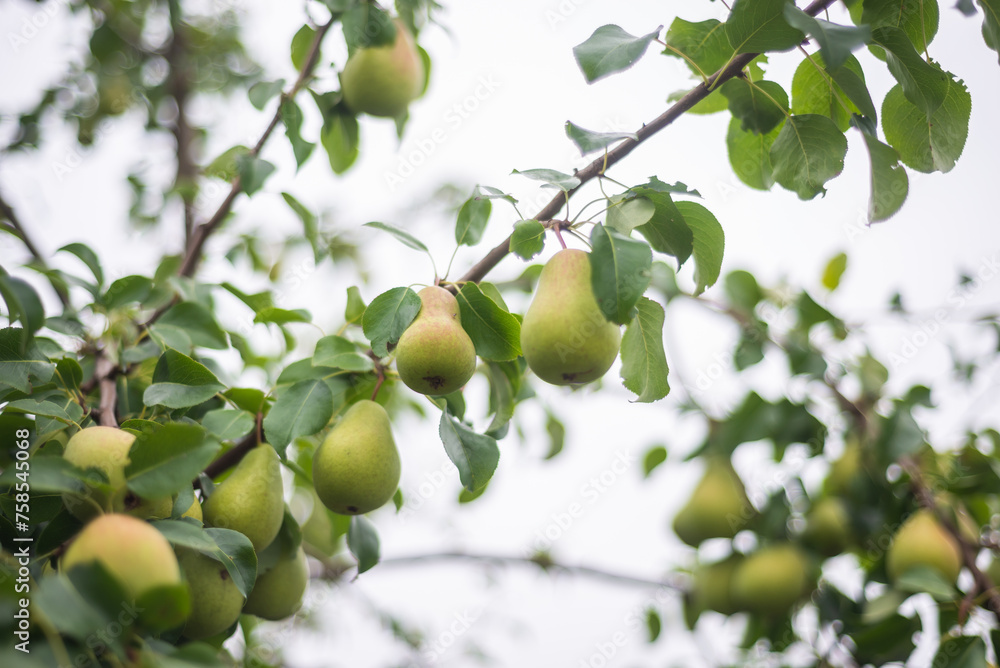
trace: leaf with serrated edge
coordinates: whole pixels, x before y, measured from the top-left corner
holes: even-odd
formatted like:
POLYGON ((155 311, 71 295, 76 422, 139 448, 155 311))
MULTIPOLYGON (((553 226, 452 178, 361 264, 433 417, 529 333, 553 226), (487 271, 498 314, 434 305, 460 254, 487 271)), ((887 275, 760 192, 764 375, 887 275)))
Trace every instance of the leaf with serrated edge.
POLYGON ((626 329, 621 345, 621 355, 622 361, 621 376, 625 387, 637 395, 636 401, 646 403, 656 401, 665 397, 669 394, 668 368, 663 345, 662 333, 665 316, 661 305, 643 296, 637 304, 637 314, 626 329))

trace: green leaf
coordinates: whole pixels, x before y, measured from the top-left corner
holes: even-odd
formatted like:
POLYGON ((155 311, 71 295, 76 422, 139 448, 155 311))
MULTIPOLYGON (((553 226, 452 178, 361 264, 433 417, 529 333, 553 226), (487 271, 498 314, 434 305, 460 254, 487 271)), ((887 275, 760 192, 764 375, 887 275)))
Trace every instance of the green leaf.
POLYGON ((857 86, 868 95, 860 65, 854 57, 850 56, 844 65, 839 69, 836 77, 831 74, 818 54, 812 54, 804 58, 795 71, 792 82, 792 112, 798 115, 809 114, 820 114, 830 117, 842 132, 850 128, 851 113, 863 113, 873 119, 876 115, 869 96, 863 112, 837 82, 837 78, 843 80, 852 77, 857 80, 857 86))
POLYGON ((659 615, 655 609, 651 608, 646 610, 646 616, 647 638, 649 643, 653 643, 659 638, 662 628, 662 623, 659 615))
POLYGON ((287 192, 281 192, 282 197, 291 210, 295 213, 302 223, 304 237, 309 243, 313 251, 314 260, 317 264, 321 260, 325 252, 320 239, 318 229, 316 216, 310 210, 291 194, 287 192))
POLYGON ((906 98, 925 113, 929 118, 940 107, 948 93, 950 76, 940 68, 926 62, 914 48, 906 34, 898 28, 882 27, 873 31, 873 40, 887 50, 887 64, 890 71, 899 83, 906 98))
POLYGON ((629 238, 605 226, 599 224, 594 226, 591 236, 592 251, 589 256, 591 271, 591 282, 596 299, 603 314, 608 320, 620 324, 628 323, 637 304, 651 281, 652 252, 649 245, 643 241, 629 238))
POLYGON ((311 322, 311 315, 308 311, 301 309, 290 310, 273 307, 266 307, 259 310, 256 314, 253 321, 255 323, 271 323, 281 325, 292 323, 306 323, 311 322))
POLYGON ((132 630, 127 622, 124 626, 115 620, 128 602, 127 594, 118 582, 99 561, 76 566, 68 572, 68 577, 53 577, 41 579, 36 590, 32 592, 32 602, 51 624, 62 633, 82 641, 88 638, 97 639, 103 635, 107 647, 116 652, 122 651, 121 633, 113 636, 106 632, 112 622, 124 632, 132 630))
POLYGON ((93 275, 98 287, 103 286, 104 277, 102 267, 99 259, 95 252, 87 245, 80 243, 71 243, 59 248, 57 252, 67 252, 73 254, 78 258, 86 265, 93 275))
POLYGON ((480 198, 491 199, 503 199, 516 206, 518 200, 509 194, 502 191, 494 187, 489 186, 479 185, 477 188, 477 194, 480 198))
POLYGON ((730 163, 737 177, 748 186, 761 190, 769 190, 774 182, 770 153, 772 145, 779 134, 782 126, 777 127, 769 133, 763 135, 743 130, 739 119, 733 118, 729 125, 726 141, 730 163))
POLYGON ((325 116, 320 136, 320 141, 327 153, 331 168, 335 174, 343 174, 353 165, 359 155, 360 137, 359 125, 356 116, 336 109, 325 116))
POLYGON ((152 498, 172 495, 191 483, 214 458, 220 449, 219 443, 207 439, 205 430, 198 424, 169 423, 154 431, 139 434, 129 452, 129 463, 125 470, 128 488, 141 497, 152 498))
POLYGON ((665 447, 661 445, 657 445, 650 448, 645 454, 643 460, 643 472, 644 478, 648 478, 654 470, 666 461, 668 452, 665 447))
POLYGON ((429 253, 428 247, 418 239, 409 233, 399 228, 386 223, 376 222, 364 223, 364 227, 371 227, 388 233, 406 246, 413 249, 429 253))
POLYGON ((987 646, 983 639, 977 636, 957 636, 943 639, 933 660, 931 665, 937 668, 988 668, 989 664, 987 660, 987 646))
POLYGON ((350 525, 347 534, 347 544, 351 553, 356 559, 358 563, 358 575, 376 566, 380 559, 380 544, 377 532, 373 524, 365 517, 361 515, 351 516, 350 525))
POLYGON ((551 459, 558 455, 564 448, 565 442, 566 429, 563 423, 554 415, 550 412, 547 412, 546 423, 546 431, 549 437, 549 449, 544 458, 547 460, 551 459))
POLYGON ((356 324, 362 319, 366 306, 360 294, 360 289, 356 286, 350 286, 347 290, 347 304, 345 308, 345 319, 347 323, 356 324))
POLYGON ((717 219, 707 208, 696 202, 680 201, 675 204, 693 234, 693 254, 695 262, 695 276, 696 286, 695 295, 699 295, 708 287, 714 285, 720 274, 725 244, 724 231, 717 219))
POLYGON ((530 259, 539 254, 544 248, 546 228, 536 220, 522 220, 515 224, 514 230, 511 236, 510 247, 511 252, 526 260, 530 259))
POLYGON ((472 246, 478 244, 482 237, 492 210, 492 204, 489 198, 479 198, 475 192, 460 208, 457 219, 455 233, 456 244, 472 246))
POLYGON ((38 295, 30 284, 19 278, 9 275, 0 275, 0 293, 6 304, 8 312, 8 320, 12 323, 19 320, 23 327, 22 331, 30 336, 43 326, 45 322, 44 308, 38 295))
POLYGON ((255 419, 253 414, 241 409, 219 409, 206 413, 202 420, 202 426, 221 441, 237 441, 251 432, 255 426, 255 419))
POLYGON ((638 140, 636 133, 620 132, 598 132, 587 130, 576 125, 570 121, 566 121, 565 125, 566 133, 583 155, 606 149, 611 144, 624 139, 638 140))
POLYGON ((847 140, 829 117, 813 114, 793 116, 786 121, 771 148, 770 156, 775 181, 784 187, 797 193, 800 199, 808 200, 825 191, 824 184, 842 171, 847 148, 847 140))
POLYGON ((27 347, 23 347, 25 331, 18 327, 4 327, 0 332, 0 386, 6 385, 30 395, 32 378, 41 383, 48 383, 57 367, 42 352, 34 342, 28 343, 27 347))
POLYGON ((784 8, 789 0, 736 0, 725 25, 726 33, 730 43, 737 53, 746 53, 788 50, 795 47, 805 39, 805 35, 797 29, 789 25, 784 16, 784 8))
POLYGON ((680 267, 690 256, 693 249, 693 234, 671 198, 670 191, 658 187, 652 182, 647 185, 634 187, 629 191, 638 196, 644 197, 653 202, 655 209, 653 216, 650 221, 636 228, 646 239, 654 250, 674 256, 680 267))
POLYGON ((608 205, 605 222, 607 226, 624 235, 629 235, 633 229, 650 221, 656 213, 656 206, 650 198, 636 196, 631 193, 621 193, 608 198, 608 205))
POLYGON ((267 178, 277 169, 272 163, 250 154, 246 154, 236 157, 236 163, 242 190, 248 197, 260 190, 267 178))
MULTIPOLYGON (((890 27, 901 30, 907 39, 917 51, 923 52, 936 34, 939 22, 939 10, 936 0, 911 0, 904 2, 897 0, 867 0, 863 3, 858 3, 857 8, 852 8, 852 17, 861 8, 860 23, 868 24, 873 31, 883 27, 890 27)), ((876 47, 871 50, 881 58, 880 50, 876 47)))
POLYGON ((383 357, 387 355, 390 347, 394 348, 402 334, 419 312, 421 305, 420 297, 408 287, 398 287, 377 296, 367 307, 362 318, 362 327, 365 335, 370 341, 376 356, 383 357))
POLYGON ((514 169, 511 173, 524 176, 530 179, 543 182, 545 186, 566 191, 574 189, 580 185, 580 179, 575 176, 570 175, 551 169, 540 168, 538 169, 520 170, 514 169))
POLYGON ((153 383, 143 392, 143 403, 147 406, 161 405, 171 408, 185 408, 199 404, 225 389, 212 372, 200 363, 174 349, 168 348, 158 360, 153 376, 153 383))
POLYGON ((1000 0, 977 0, 984 13, 984 20, 982 28, 982 32, 986 45, 990 48, 1000 53, 1000 0))
POLYGON ((442 414, 438 430, 448 456, 458 469, 461 482, 465 488, 471 492, 477 491, 488 483, 496 469, 500 454, 496 440, 488 436, 477 434, 465 425, 455 420, 446 409, 442 414))
POLYGON ((971 111, 971 96, 962 82, 949 81, 944 101, 929 119, 923 111, 906 98, 900 86, 893 87, 886 96, 882 108, 882 126, 887 142, 898 151, 901 160, 908 166, 920 172, 928 173, 936 171, 947 172, 953 168, 963 151, 968 134, 971 111))
POLYGON ((274 81, 260 81, 251 86, 248 92, 248 97, 252 105, 258 110, 263 111, 269 101, 273 98, 281 93, 285 84, 285 79, 279 79, 274 81))
POLYGON ((669 393, 668 374, 668 367, 663 345, 663 326, 665 317, 663 307, 655 301, 642 297, 637 303, 637 314, 627 328, 621 342, 621 357, 622 361, 621 374, 625 387, 637 395, 636 401, 646 403, 656 401, 665 397, 669 393))
POLYGON ((315 38, 316 30, 308 25, 303 25, 296 33, 293 37, 291 43, 291 61, 295 70, 300 71, 305 63, 310 48, 315 38))
POLYGON ((906 171, 900 163, 899 153, 893 148, 881 142, 876 138, 866 133, 864 137, 869 155, 871 167, 871 194, 869 202, 868 216, 869 222, 878 222, 886 220, 898 212, 908 195, 908 177, 906 171))
POLYGON ((217 178, 229 182, 233 181, 239 174, 237 158, 249 155, 250 151, 248 147, 241 145, 237 145, 228 149, 211 161, 204 169, 205 175, 213 178, 217 178))
POLYGON ((243 534, 234 530, 219 528, 208 528, 203 531, 216 544, 217 548, 208 554, 222 563, 226 568, 233 582, 244 596, 248 595, 255 583, 257 572, 257 556, 249 539, 243 534))
POLYGON ((940 602, 953 601, 956 595, 956 591, 953 585, 946 580, 936 569, 928 566, 921 566, 908 570, 894 581, 894 587, 901 591, 912 593, 928 593, 936 600, 940 602))
POLYGON ((281 391, 276 401, 264 419, 263 424, 268 442, 280 451, 297 437, 313 435, 323 429, 332 418, 334 406, 334 397, 329 385, 321 379, 305 379, 295 383, 290 387, 281 391))
POLYGON ((871 29, 866 25, 856 27, 839 25, 810 16, 793 4, 787 4, 784 8, 784 16, 789 25, 800 30, 816 40, 820 47, 820 52, 824 60, 832 70, 841 66, 850 57, 851 52, 869 42, 871 38, 871 29))
POLYGON ((834 256, 827 264, 822 275, 822 283, 825 288, 832 292, 836 290, 847 267, 848 261, 847 255, 842 252, 834 256))
POLYGON ((312 360, 314 366, 330 367, 358 372, 365 372, 374 370, 374 363, 368 356, 361 354, 358 350, 358 346, 349 340, 340 336, 330 335, 317 341, 312 360))
POLYGON ((877 120, 877 113, 869 91, 866 84, 863 72, 859 63, 852 56, 844 66, 830 73, 836 83, 858 110, 873 121, 877 120))
POLYGON ((651 42, 657 38, 660 29, 640 37, 635 37, 616 25, 605 25, 600 27, 584 42, 573 48, 573 54, 588 84, 615 73, 629 68, 643 56, 651 42))
POLYGON ((741 121, 741 128, 760 134, 768 133, 784 121, 788 112, 788 95, 779 84, 771 81, 762 81, 750 82, 746 79, 739 78, 729 80, 721 86, 720 90, 728 101, 728 107, 733 116, 741 121))
POLYGON ((457 295, 460 310, 462 327, 469 335, 474 344, 477 355, 485 360, 498 361, 506 361, 515 359, 521 354, 520 343, 520 324, 517 318, 499 306, 489 297, 485 295, 477 284, 471 281, 464 284, 457 295))
POLYGON ((701 76, 708 76, 721 69, 727 63, 734 53, 733 49, 726 34, 725 24, 715 19, 694 23, 676 17, 665 35, 665 42, 668 48, 664 51, 665 55, 681 57, 682 53, 685 61, 694 74, 701 76))
POLYGON ((391 17, 374 3, 362 2, 357 4, 348 11, 342 17, 344 35, 351 53, 358 48, 363 48, 392 45, 396 37, 396 27, 391 17))
MULTIPOLYGON (((83 481, 90 478, 89 474, 80 469, 61 457, 42 457, 36 456, 31 459, 30 474, 30 485, 33 492, 39 492, 57 494, 67 493, 72 494, 80 494, 85 493, 86 487, 83 481)), ((0 477, 0 490, 12 486, 18 481, 15 467, 9 466, 0 477)), ((101 474, 103 482, 107 483, 107 478, 101 474)))
POLYGON ((303 114, 296 102, 292 99, 287 99, 282 102, 280 109, 280 116, 285 128, 285 133, 291 145, 297 168, 301 167, 309 157, 315 147, 314 143, 304 140, 300 133, 303 120, 303 114))
POLYGON ((154 331, 163 337, 165 328, 172 328, 182 330, 190 339, 193 345, 211 349, 224 350, 229 347, 228 338, 210 310, 199 303, 187 301, 178 303, 168 309, 152 327, 154 331))
POLYGON ((515 391, 510 377, 498 363, 488 362, 486 366, 490 385, 489 406, 489 411, 494 417, 486 431, 486 435, 495 438, 502 438, 507 432, 508 425, 514 414, 515 400, 515 391))
POLYGON ((876 624, 864 625, 859 629, 848 634, 856 646, 854 658, 858 665, 872 664, 879 666, 896 661, 903 662, 911 655, 915 647, 913 636, 921 630, 921 620, 919 616, 907 617, 895 613, 876 624))
POLYGON ((66 424, 74 424, 83 419, 83 410, 80 405, 68 399, 63 399, 61 404, 48 400, 37 400, 33 398, 10 401, 6 404, 5 409, 34 415, 38 417, 48 417, 66 424))
POLYGON ((153 283, 149 278, 142 276, 126 276, 111 283, 107 290, 99 300, 107 310, 112 310, 130 303, 143 302, 149 295, 153 287, 153 283))

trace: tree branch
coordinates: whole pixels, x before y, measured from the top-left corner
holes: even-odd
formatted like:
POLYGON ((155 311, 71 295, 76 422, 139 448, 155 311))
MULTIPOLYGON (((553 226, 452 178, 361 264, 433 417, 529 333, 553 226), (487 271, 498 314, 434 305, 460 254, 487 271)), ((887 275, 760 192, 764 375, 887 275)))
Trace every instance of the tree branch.
POLYGON ((180 194, 183 204, 184 215, 185 245, 190 245, 195 223, 194 190, 198 169, 193 154, 193 130, 187 117, 187 104, 190 92, 190 81, 185 50, 187 46, 185 37, 182 11, 179 2, 169 2, 172 37, 165 56, 170 69, 168 88, 175 102, 176 108, 176 118, 172 131, 175 138, 177 163, 175 181, 175 188, 180 194))
MULTIPOLYGON (((195 228, 187 245, 179 272, 180 276, 189 277, 193 275, 200 261, 204 245, 209 237, 225 219, 231 211, 234 202, 242 187, 240 178, 238 175, 233 181, 229 192, 219 207, 209 219, 195 228)), ((249 153, 252 157, 258 156, 280 121, 282 103, 295 97, 309 79, 319 59, 321 42, 338 17, 334 15, 331 20, 318 29, 311 44, 308 54, 297 79, 288 92, 282 93, 277 110, 262 135, 249 153)))
MULTIPOLYGON (((533 217, 537 220, 553 219, 572 196, 587 182, 605 173, 607 169, 619 162, 643 142, 672 123, 706 97, 722 83, 739 75, 760 53, 747 53, 736 56, 726 66, 709 77, 707 81, 697 85, 662 114, 636 131, 637 138, 624 140, 606 153, 575 173, 581 183, 574 188, 557 194, 533 217)), ((465 281, 480 282, 510 251, 511 235, 492 250, 456 282, 460 283, 465 281)), ((833 4, 836 0, 815 0, 804 11, 813 17, 833 4)))

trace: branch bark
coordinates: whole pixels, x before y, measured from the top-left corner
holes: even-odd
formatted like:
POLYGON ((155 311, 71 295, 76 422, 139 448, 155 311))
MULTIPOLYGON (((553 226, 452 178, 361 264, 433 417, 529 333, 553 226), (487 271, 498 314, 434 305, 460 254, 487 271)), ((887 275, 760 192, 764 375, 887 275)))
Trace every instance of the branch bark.
MULTIPOLYGON (((578 186, 555 196, 533 217, 537 220, 553 219, 573 195, 589 181, 605 173, 607 169, 619 162, 646 140, 671 124, 707 96, 722 83, 737 76, 760 53, 746 53, 735 57, 723 68, 711 75, 707 81, 696 86, 662 114, 636 131, 637 138, 624 140, 607 153, 574 174, 581 181, 578 186)), ((511 235, 492 250, 456 282, 470 281, 479 282, 510 252, 511 235)), ((804 11, 813 17, 831 5, 837 0, 815 0, 804 11)))
POLYGON ((183 202, 185 241, 186 246, 190 244, 195 222, 194 188, 198 170, 193 154, 193 144, 194 134, 187 115, 187 105, 190 92, 190 81, 186 53, 186 40, 180 3, 170 2, 170 13, 172 36, 166 55, 170 70, 169 89, 176 106, 176 117, 172 130, 176 144, 176 161, 175 189, 179 192, 183 202))

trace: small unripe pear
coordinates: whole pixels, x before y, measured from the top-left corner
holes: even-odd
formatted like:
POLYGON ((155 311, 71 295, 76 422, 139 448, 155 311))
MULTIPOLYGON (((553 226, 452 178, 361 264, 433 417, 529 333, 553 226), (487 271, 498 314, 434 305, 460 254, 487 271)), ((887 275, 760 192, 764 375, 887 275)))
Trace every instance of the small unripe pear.
POLYGON ((398 487, 401 470, 399 455, 392 434, 389 418, 384 408, 373 401, 362 400, 352 405, 324 440, 314 455, 313 476, 315 490, 326 507, 339 514, 348 515, 364 514, 380 507, 390 500, 398 487))
POLYGON ((696 610, 712 610, 727 615, 732 615, 740 610, 732 593, 732 584, 733 576, 743 560, 743 556, 734 554, 722 561, 700 567, 695 574, 693 584, 693 603, 696 610))
POLYGON ((451 292, 438 286, 430 286, 420 291, 421 309, 417 316, 401 336, 395 351, 397 369, 403 382, 412 390, 427 395, 443 395, 452 393, 466 384, 476 370, 476 353, 471 339, 462 327, 458 302, 451 292))
POLYGON ((789 543, 761 549, 746 558, 733 574, 732 592, 736 605, 753 614, 774 617, 785 613, 808 592, 811 582, 808 570, 808 562, 799 549, 789 543))
POLYGON ((81 469, 94 468, 101 470, 107 477, 111 493, 95 488, 88 488, 89 500, 81 499, 77 495, 63 494, 64 504, 70 513, 82 521, 87 521, 99 513, 96 506, 119 513, 126 513, 139 518, 166 518, 170 516, 171 501, 169 497, 145 499, 130 491, 126 486, 125 469, 130 462, 129 453, 136 437, 129 432, 116 428, 101 426, 93 426, 82 429, 74 434, 65 445, 63 456, 68 461, 81 469))
POLYGON ((218 485, 203 505, 204 522, 207 526, 233 529, 247 536, 258 553, 272 542, 280 529, 284 516, 283 486, 279 458, 274 448, 263 442, 247 453, 228 477, 218 485))
POLYGON ((353 111, 379 117, 397 118, 405 113, 410 102, 420 96, 425 84, 425 72, 423 63, 412 36, 402 23, 396 19, 396 36, 394 44, 367 48, 358 48, 349 58, 341 74, 341 82, 344 101, 353 111))
POLYGON ((807 525, 802 537, 804 542, 824 557, 831 557, 841 553, 851 545, 852 539, 850 520, 845 503, 839 497, 824 497, 815 503, 806 517, 807 525))
POLYGON ((318 496, 313 492, 314 501, 312 510, 308 518, 301 528, 303 540, 305 542, 326 556, 332 556, 337 550, 339 540, 335 533, 335 527, 329 511, 318 496))
POLYGON ((719 456, 712 456, 708 458, 705 472, 686 505, 675 516, 673 526, 676 535, 684 542, 694 547, 711 538, 732 538, 757 515, 746 494, 745 488, 728 458, 719 456))
POLYGON ((857 440, 852 438, 847 441, 843 452, 840 458, 831 464, 827 477, 824 483, 824 491, 831 495, 850 495, 852 485, 861 472, 861 445, 857 440))
POLYGON ((565 249, 556 253, 546 264, 540 274, 535 295, 523 319, 520 339, 523 355, 529 367, 542 380, 551 384, 564 385, 587 383, 602 377, 617 357, 621 340, 620 327, 604 317, 593 294, 589 253, 576 249, 565 249))
POLYGON ((269 620, 280 620, 292 615, 300 608, 309 577, 308 565, 304 551, 301 546, 295 553, 277 561, 273 567, 258 577, 255 585, 245 605, 244 612, 269 620))
POLYGON ((187 581, 191 595, 191 613, 183 629, 183 635, 192 640, 198 640, 208 638, 226 630, 236 622, 244 605, 244 598, 221 562, 191 549, 179 548, 178 552, 180 565, 187 581))
POLYGON ((174 585, 181 583, 180 570, 172 548, 164 536, 147 522, 128 515, 112 513, 100 516, 86 525, 75 538, 60 561, 60 571, 67 571, 76 565, 98 561, 118 580, 133 599, 156 587, 174 585))
POLYGON ((954 538, 937 520, 931 511, 924 508, 913 513, 902 525, 896 533, 888 550, 886 560, 886 570, 890 579, 895 580, 911 569, 919 567, 928 567, 935 570, 947 581, 952 583, 956 581, 963 564, 961 548, 954 538))

